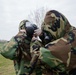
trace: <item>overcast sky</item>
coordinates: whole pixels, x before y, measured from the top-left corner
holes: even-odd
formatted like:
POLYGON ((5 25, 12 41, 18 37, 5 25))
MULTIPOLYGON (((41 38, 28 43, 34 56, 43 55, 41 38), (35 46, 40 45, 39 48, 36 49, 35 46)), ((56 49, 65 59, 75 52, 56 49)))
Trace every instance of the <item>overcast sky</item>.
POLYGON ((28 14, 32 11, 33 11, 42 7, 47 7, 51 10, 52 9, 57 10, 64 14, 68 19, 71 24, 72 25, 76 27, 76 0, 0 0, 0 39, 9 40, 13 37, 11 36, 15 36, 18 32, 18 27, 21 20, 26 19, 28 14))

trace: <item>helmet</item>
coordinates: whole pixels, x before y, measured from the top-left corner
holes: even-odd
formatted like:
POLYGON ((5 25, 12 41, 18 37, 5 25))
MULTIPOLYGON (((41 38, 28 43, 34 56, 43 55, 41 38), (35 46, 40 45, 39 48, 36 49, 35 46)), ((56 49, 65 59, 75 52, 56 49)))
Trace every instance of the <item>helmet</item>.
POLYGON ((27 37, 33 38, 32 37, 35 29, 36 30, 38 27, 36 25, 27 20, 23 20, 20 22, 19 29, 19 30, 24 29, 26 30, 26 33, 27 37))
MULTIPOLYGON (((67 33, 69 33, 67 32, 71 30, 71 26, 67 19, 64 15, 59 12, 55 10, 51 10, 47 12, 44 19, 44 23, 43 21, 41 28, 42 26, 42 30, 44 34, 45 33, 50 37, 52 37, 48 40, 51 40, 49 42, 53 41, 60 38, 61 37, 62 37, 67 33)), ((45 37, 44 36, 44 38, 45 38, 45 37)), ((42 40, 43 40, 43 39, 42 38, 42 40)))

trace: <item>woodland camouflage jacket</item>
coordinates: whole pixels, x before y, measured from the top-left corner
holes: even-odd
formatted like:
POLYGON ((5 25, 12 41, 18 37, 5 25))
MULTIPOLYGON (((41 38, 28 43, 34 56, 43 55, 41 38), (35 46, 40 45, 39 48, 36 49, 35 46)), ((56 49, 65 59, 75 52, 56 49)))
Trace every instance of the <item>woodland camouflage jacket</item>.
MULTIPOLYGON (((69 71, 71 71, 71 70, 76 68, 76 28, 71 26, 70 24, 64 15, 63 15, 57 11, 55 10, 51 10, 50 12, 49 10, 46 14, 44 21, 42 25, 42 29, 44 33, 45 31, 47 35, 48 34, 51 38, 52 35, 52 38, 47 45, 45 41, 43 36, 42 41, 43 45, 45 42, 45 47, 41 47, 40 44, 39 45, 40 48, 37 49, 36 47, 38 47, 38 43, 36 42, 39 40, 34 40, 36 41, 32 42, 31 47, 31 52, 33 53, 33 57, 31 58, 36 59, 35 55, 36 56, 38 56, 37 60, 38 59, 39 60, 38 63, 40 60, 41 66, 41 68, 45 71, 43 72, 47 75, 53 75, 50 73, 51 71, 56 75, 62 74, 64 75, 68 74, 69 75, 69 71)), ((34 61, 31 62, 34 63, 34 61)))
MULTIPOLYGON (((48 75, 52 75, 52 72, 54 73, 53 75, 59 75, 61 73, 65 73, 73 69, 76 68, 76 58, 75 60, 76 56, 76 29, 70 25, 67 19, 60 13, 54 10, 50 10, 52 11, 47 12, 43 23, 42 26, 42 30, 48 34, 50 36, 52 35, 53 38, 49 42, 47 45, 46 42, 44 47, 43 43, 46 40, 44 40, 41 42, 37 40, 31 42, 31 45, 29 40, 24 39, 25 34, 23 33, 19 33, 18 35, 20 36, 17 36, 13 37, 10 41, 3 46, 1 50, 1 53, 3 56, 12 60, 14 60, 14 64, 16 72, 17 75, 28 75, 32 73, 34 75, 43 75, 41 74, 48 75)), ((23 22, 20 23, 20 24, 22 28, 23 22)), ((65 75, 67 74, 63 74, 65 75)))
MULTIPOLYGON (((19 32, 16 36, 12 37, 10 41, 4 44, 3 47, 1 47, 0 51, 1 55, 2 55, 6 58, 10 59, 14 61, 14 65, 16 73, 16 75, 28 75, 28 74, 30 70, 30 62, 31 58, 30 49, 30 40, 29 40, 25 39, 26 34, 21 32, 20 31, 22 29, 24 29, 24 23, 28 21, 27 20, 23 20, 22 22, 21 20, 19 27, 19 32)), ((36 75, 36 71, 33 73, 31 74, 36 75)), ((27 38, 29 39, 29 37, 27 38)))

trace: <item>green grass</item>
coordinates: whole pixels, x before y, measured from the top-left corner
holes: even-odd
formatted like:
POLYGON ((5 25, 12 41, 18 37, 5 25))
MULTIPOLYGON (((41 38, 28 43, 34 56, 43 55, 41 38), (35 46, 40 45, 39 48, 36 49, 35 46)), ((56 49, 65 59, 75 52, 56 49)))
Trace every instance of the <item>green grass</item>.
POLYGON ((5 58, 4 57, 0 55, 0 75, 16 75, 14 70, 13 61, 5 58))

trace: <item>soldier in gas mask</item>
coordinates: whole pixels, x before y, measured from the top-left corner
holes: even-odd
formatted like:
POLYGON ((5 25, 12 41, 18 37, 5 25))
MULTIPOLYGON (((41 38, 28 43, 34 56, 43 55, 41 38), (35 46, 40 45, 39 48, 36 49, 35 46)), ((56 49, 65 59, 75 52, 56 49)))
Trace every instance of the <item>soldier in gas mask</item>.
MULTIPOLYGON (((1 55, 2 55, 6 58, 10 59, 14 61, 14 65, 16 73, 16 75, 28 75, 28 73, 30 69, 29 65, 30 66, 30 64, 29 64, 31 59, 30 48, 30 43, 35 29, 36 30, 38 27, 34 24, 32 23, 27 20, 22 20, 20 23, 19 27, 19 31, 17 35, 11 38, 11 40, 4 45, 1 50, 1 55)), ((35 74, 36 75, 34 72, 33 75, 35 74)))
POLYGON ((35 30, 35 34, 34 32, 35 35, 39 35, 40 39, 42 40, 42 44, 44 44, 44 47, 40 46, 40 43, 37 43, 38 39, 34 36, 32 40, 31 49, 31 51, 33 54, 32 58, 34 61, 31 61, 31 64, 35 63, 35 65, 35 66, 40 64, 41 70, 45 75, 71 75, 69 74, 74 75, 76 74, 76 28, 72 26, 71 25, 65 16, 59 12, 55 10, 51 10, 47 12, 45 16, 44 21, 41 28, 41 32, 37 32, 40 30, 35 30), (37 61, 36 63, 34 62, 36 60, 37 61))

